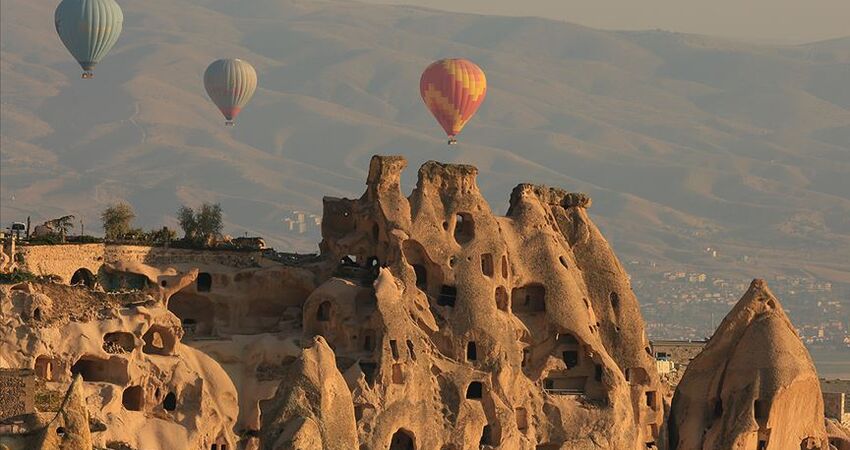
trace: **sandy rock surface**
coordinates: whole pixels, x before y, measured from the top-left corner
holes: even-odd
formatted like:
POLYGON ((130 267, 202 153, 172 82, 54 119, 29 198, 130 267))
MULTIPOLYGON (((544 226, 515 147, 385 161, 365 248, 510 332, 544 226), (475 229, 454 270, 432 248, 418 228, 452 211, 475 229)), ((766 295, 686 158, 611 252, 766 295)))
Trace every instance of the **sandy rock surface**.
POLYGON ((0 450, 31 448, 85 450, 104 447, 123 450, 188 449, 211 450, 604 450, 739 450, 829 449, 848 450, 839 425, 825 421, 819 384, 811 359, 777 300, 758 279, 729 314, 702 353, 688 365, 670 405, 669 382, 661 383, 628 275, 587 212, 592 203, 588 195, 524 183, 514 188, 506 215, 495 214, 479 192, 476 167, 427 162, 419 170, 416 188, 405 197, 399 183, 407 162, 400 156, 375 157, 371 161, 365 192, 359 199, 325 198, 319 256, 260 251, 225 251, 98 244, 24 247, 21 267, 43 276, 55 271, 64 283, 80 279, 84 287, 42 282, 0 287, 0 369, 31 371, 39 398, 34 413, 9 419, 32 431, 26 438, 0 434, 0 450))
POLYGON ((703 351, 689 365, 674 395, 669 422, 671 450, 747 449, 756 448, 767 450, 808 449, 828 449, 827 435, 824 425, 823 400, 817 375, 812 360, 779 302, 763 280, 754 280, 748 291, 725 318, 703 351))

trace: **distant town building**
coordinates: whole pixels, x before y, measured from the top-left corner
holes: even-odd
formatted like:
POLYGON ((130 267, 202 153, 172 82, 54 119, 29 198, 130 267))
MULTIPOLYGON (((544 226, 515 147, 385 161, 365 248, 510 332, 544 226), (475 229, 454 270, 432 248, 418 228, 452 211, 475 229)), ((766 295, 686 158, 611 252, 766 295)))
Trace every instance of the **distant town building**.
POLYGON ((316 214, 309 213, 301 211, 290 211, 288 215, 282 219, 284 226, 284 231, 287 232, 297 234, 321 234, 321 216, 316 214))
POLYGON ((674 367, 687 366, 693 358, 699 354, 708 342, 700 340, 655 340, 650 342, 650 347, 653 355, 657 361, 668 361, 674 364, 674 367))

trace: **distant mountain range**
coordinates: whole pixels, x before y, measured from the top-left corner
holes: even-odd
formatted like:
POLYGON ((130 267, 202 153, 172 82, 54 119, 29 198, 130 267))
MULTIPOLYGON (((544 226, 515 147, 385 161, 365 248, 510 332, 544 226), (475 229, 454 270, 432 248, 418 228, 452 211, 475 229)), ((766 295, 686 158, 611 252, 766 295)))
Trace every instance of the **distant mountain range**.
POLYGON ((139 226, 172 225, 179 204, 220 201, 231 234, 262 234, 279 249, 315 250, 316 242, 284 231, 283 219, 293 210, 321 213, 321 196, 359 196, 371 154, 404 154, 410 162, 403 188, 411 191, 418 165, 429 159, 478 165, 480 186, 496 211, 504 212, 511 187, 523 181, 589 192, 595 201, 591 212, 621 256, 764 277, 776 272, 803 271, 832 281, 850 281, 850 37, 795 47, 761 46, 702 36, 655 31, 635 32, 602 31, 552 20, 459 14, 410 7, 313 0, 152 0, 124 3, 125 31, 92 80, 79 80, 80 71, 53 30, 54 1, 3 0, 0 50, 2 89, 1 176, 3 226, 32 214, 34 222, 69 213, 83 217, 88 231, 98 232, 97 213, 109 202, 124 198, 136 206, 139 226), (418 90, 419 73, 434 59, 458 56, 472 59, 488 73, 489 96, 454 148, 447 148, 442 131, 421 103, 418 90), (201 77, 209 61, 223 57, 241 57, 257 67, 260 90, 231 130, 205 95, 201 77))

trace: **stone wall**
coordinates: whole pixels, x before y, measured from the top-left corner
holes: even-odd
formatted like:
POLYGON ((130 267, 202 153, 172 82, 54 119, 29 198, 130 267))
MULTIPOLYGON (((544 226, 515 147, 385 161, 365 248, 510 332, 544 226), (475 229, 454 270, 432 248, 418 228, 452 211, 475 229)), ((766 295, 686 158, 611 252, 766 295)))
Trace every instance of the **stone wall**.
POLYGON ((845 409, 845 394, 842 392, 823 392, 825 417, 841 420, 843 417, 845 409))
POLYGON ((836 379, 820 379, 825 405, 825 414, 828 418, 832 418, 838 420, 845 426, 850 427, 850 404, 847 400, 850 395, 850 380, 836 379))
POLYGON ((195 266, 215 265, 239 268, 245 268, 258 265, 262 257, 261 251, 211 250, 200 250, 129 245, 94 244, 59 244, 55 245, 27 245, 19 246, 17 251, 24 258, 20 268, 38 275, 57 275, 66 283, 70 282, 75 272, 83 268, 96 275, 104 263, 129 262, 137 262, 160 268, 185 264, 195 266))
POLYGON ((34 378, 33 371, 26 369, 0 369, 0 420, 20 415, 34 412, 33 402, 34 378))

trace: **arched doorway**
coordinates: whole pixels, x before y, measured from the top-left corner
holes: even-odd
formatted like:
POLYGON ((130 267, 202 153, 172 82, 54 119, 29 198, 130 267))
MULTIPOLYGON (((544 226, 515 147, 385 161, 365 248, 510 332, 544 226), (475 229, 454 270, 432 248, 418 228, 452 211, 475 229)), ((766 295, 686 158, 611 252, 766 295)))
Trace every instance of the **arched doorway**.
POLYGON ((196 282, 196 288, 197 292, 210 292, 212 285, 212 278, 210 273, 202 272, 198 274, 196 282))
POLYGON ((408 431, 403 429, 399 429, 392 437, 389 450, 415 450, 415 441, 412 433, 408 431))
POLYGON ((79 268, 72 276, 70 282, 71 285, 81 285, 85 286, 89 288, 94 288, 95 282, 95 278, 91 271, 85 268, 79 268))
POLYGON ((323 301, 319 306, 317 310, 316 316, 316 320, 320 322, 325 322, 330 321, 331 315, 331 303, 328 301, 323 301))

